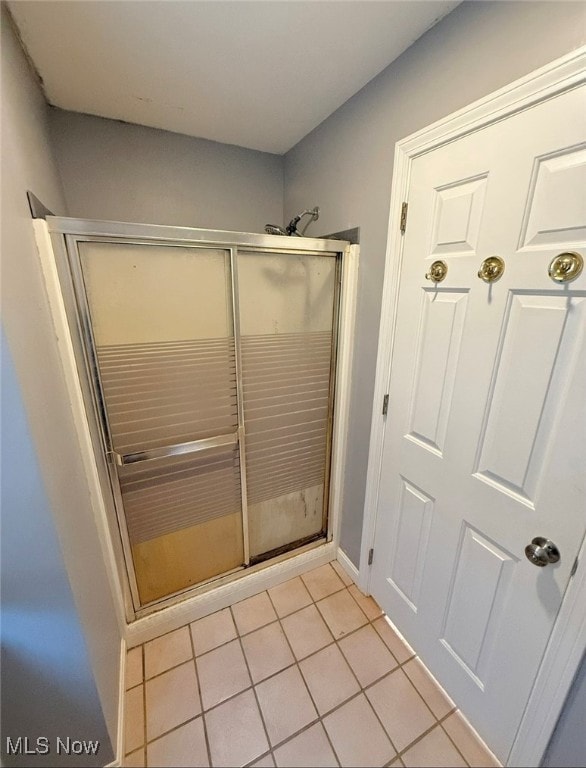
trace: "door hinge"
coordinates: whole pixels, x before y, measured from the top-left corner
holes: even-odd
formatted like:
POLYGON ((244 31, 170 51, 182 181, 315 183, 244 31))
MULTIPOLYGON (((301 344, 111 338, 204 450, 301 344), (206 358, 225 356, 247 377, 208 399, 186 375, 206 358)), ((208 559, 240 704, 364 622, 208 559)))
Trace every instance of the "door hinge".
POLYGON ((573 564, 570 574, 570 578, 574 576, 577 570, 579 560, 577 556, 573 564))
POLYGON ((372 547, 369 551, 368 556, 368 565, 372 565, 373 561, 374 550, 372 547))
POLYGON ((408 207, 408 203, 403 201, 401 209, 400 226, 400 230, 401 234, 405 234, 406 228, 407 217, 408 207))
POLYGON ((383 400, 382 414, 387 416, 388 411, 389 395, 385 393, 383 400))

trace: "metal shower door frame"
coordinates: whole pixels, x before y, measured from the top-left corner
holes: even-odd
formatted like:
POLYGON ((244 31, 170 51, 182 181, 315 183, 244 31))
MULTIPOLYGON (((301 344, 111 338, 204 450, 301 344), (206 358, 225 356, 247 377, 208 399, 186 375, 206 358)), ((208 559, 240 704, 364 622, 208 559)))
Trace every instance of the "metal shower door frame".
POLYGON ((322 525, 327 542, 333 537, 332 515, 329 507, 333 424, 342 266, 342 259, 346 245, 345 241, 287 237, 234 232, 53 217, 46 217, 55 253, 60 255, 68 266, 57 264, 62 288, 68 282, 74 298, 75 318, 71 317, 71 305, 68 309, 70 329, 77 331, 79 344, 74 344, 80 379, 85 376, 84 401, 89 390, 103 455, 107 469, 134 613, 182 599, 188 593, 196 593, 202 587, 242 571, 250 565, 250 557, 243 388, 238 279, 238 258, 248 252, 324 256, 336 259, 332 330, 322 525), (152 245, 198 249, 216 248, 229 254, 232 321, 236 366, 237 430, 235 434, 174 445, 166 449, 159 449, 123 456, 114 451, 96 353, 90 314, 81 263, 79 244, 86 242, 114 243, 124 245, 152 245), (243 544, 243 565, 148 603, 141 603, 117 470, 117 466, 160 457, 192 452, 229 443, 239 445, 243 544), (78 359, 80 347, 84 364, 78 359))

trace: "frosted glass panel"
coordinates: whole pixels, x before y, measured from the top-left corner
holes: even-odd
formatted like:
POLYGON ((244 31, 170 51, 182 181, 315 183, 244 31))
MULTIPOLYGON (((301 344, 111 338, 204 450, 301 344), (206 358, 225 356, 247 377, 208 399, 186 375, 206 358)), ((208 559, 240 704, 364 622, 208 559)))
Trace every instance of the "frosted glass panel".
POLYGON ((79 248, 102 384, 114 449, 123 454, 234 432, 237 428, 236 384, 230 291, 229 255, 221 250, 95 243, 82 243, 79 248))
MULTIPOLYGON (((113 449, 123 457, 156 449, 172 450, 178 444, 235 434, 238 427, 236 377, 229 252, 215 249, 89 242, 78 244, 101 384, 113 449)), ((243 564, 242 517, 238 445, 226 448, 211 448, 184 456, 152 459, 118 468, 118 477, 141 603, 148 602, 230 570, 243 564)))
POLYGON ((220 448, 191 455, 135 464, 120 468, 119 477, 138 587, 142 603, 152 601, 230 570, 242 563, 243 547, 240 479, 238 449, 220 448))
POLYGON ((247 253, 240 255, 238 264, 243 383, 250 552, 253 558, 318 534, 323 530, 324 485, 326 470, 329 392, 336 269, 335 257, 279 254, 247 253))

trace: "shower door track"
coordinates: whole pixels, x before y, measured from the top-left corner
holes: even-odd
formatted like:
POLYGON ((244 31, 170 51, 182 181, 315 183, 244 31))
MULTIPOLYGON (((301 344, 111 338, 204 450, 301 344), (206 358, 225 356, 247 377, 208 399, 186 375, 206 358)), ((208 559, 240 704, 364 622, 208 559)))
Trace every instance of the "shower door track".
MULTIPOLYGON (((253 571, 331 540, 333 535, 330 495, 332 444, 342 273, 342 259, 348 245, 345 241, 287 237, 161 226, 47 217, 50 231, 80 379, 91 433, 99 432, 101 455, 108 478, 134 615, 138 617, 237 578, 241 573, 253 571), (236 370, 237 431, 231 434, 121 455, 113 449, 97 360, 78 247, 81 242, 92 242, 198 248, 219 248, 229 253, 231 294, 236 370), (245 256, 248 251, 300 255, 327 256, 336 258, 326 438, 326 450, 321 532, 280 547, 251 559, 250 554, 244 413, 237 256, 245 256), (242 565, 149 602, 140 602, 130 542, 116 467, 204 450, 208 448, 238 443, 239 452, 244 560, 242 565)), ((94 433, 92 441, 96 460, 100 462, 94 433)), ((108 508, 107 494, 102 486, 102 494, 108 508)))

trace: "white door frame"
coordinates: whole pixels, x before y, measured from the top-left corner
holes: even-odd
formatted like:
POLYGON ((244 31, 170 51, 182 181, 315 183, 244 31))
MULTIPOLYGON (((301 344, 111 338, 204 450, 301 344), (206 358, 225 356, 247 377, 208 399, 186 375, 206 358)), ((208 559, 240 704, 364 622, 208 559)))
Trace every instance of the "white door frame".
MULTIPOLYGON (((378 351, 359 573, 359 586, 368 593, 370 584, 369 552, 374 543, 386 420, 382 415, 383 396, 388 393, 395 334, 399 284, 403 254, 403 239, 399 225, 403 200, 407 200, 412 164, 415 158, 578 86, 586 81, 586 45, 396 143, 395 152, 378 351)), ((586 646, 586 542, 580 552, 578 568, 567 589, 509 758, 509 765, 528 766, 539 765, 545 751, 586 646)))

